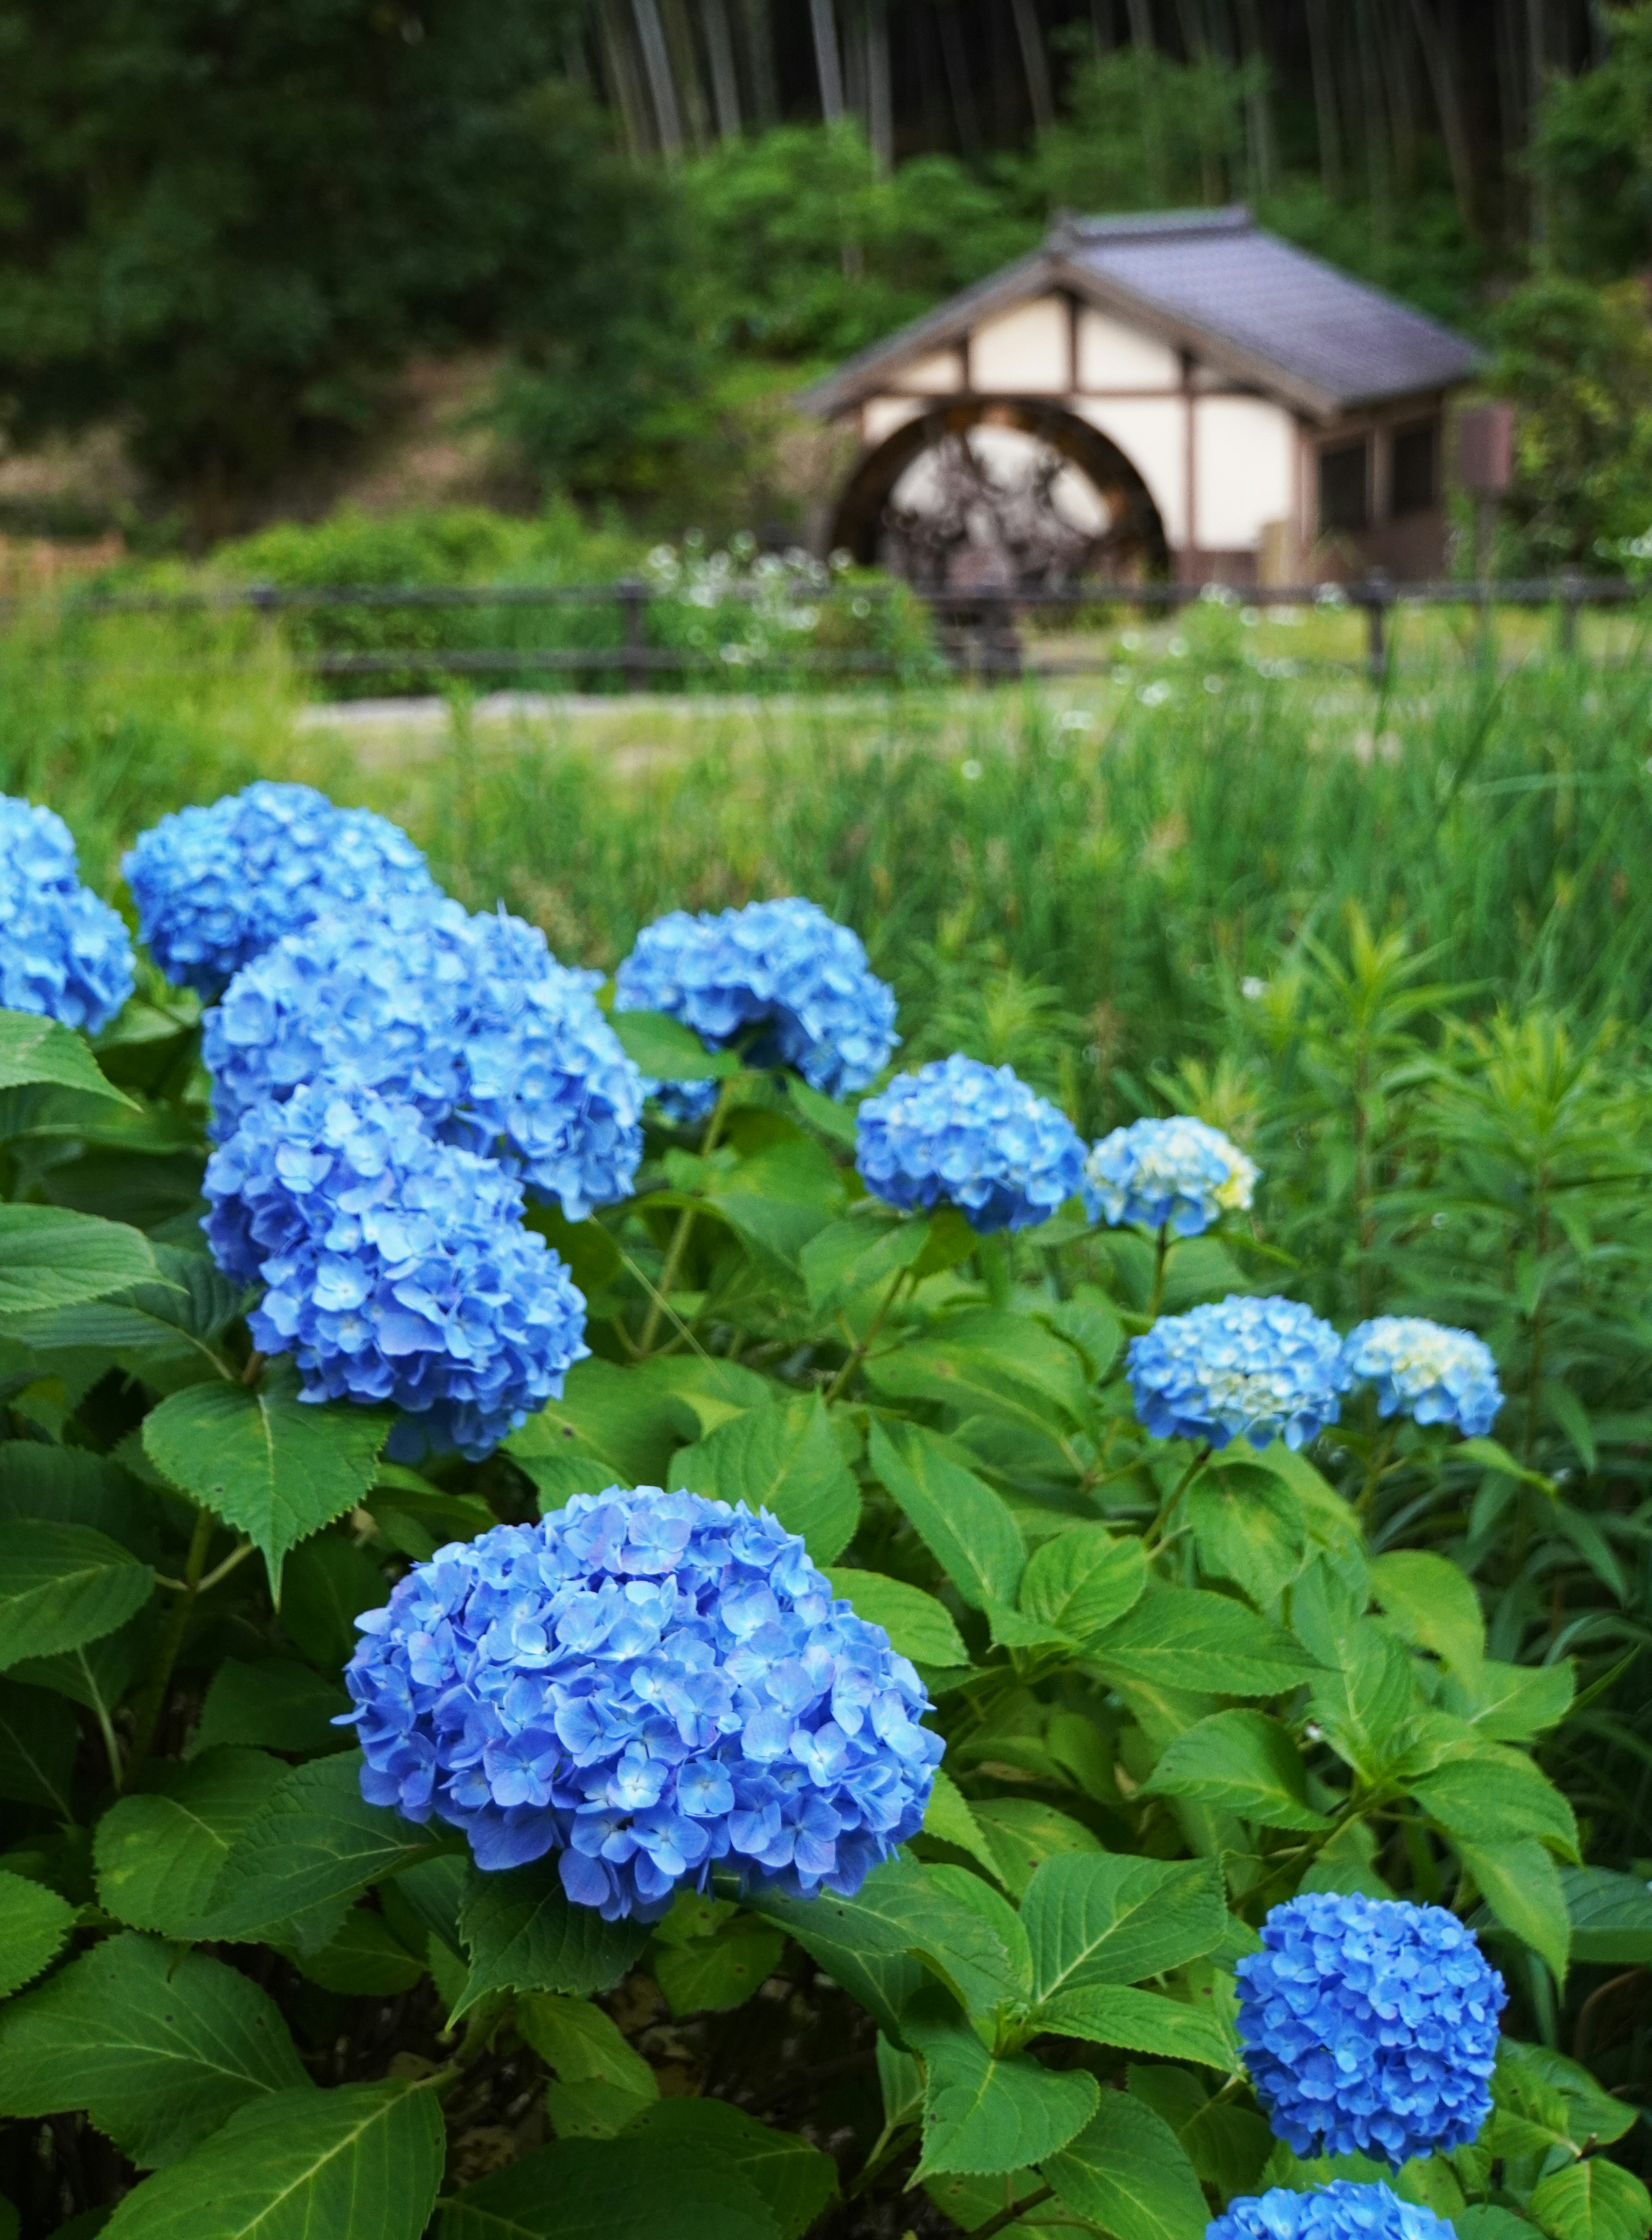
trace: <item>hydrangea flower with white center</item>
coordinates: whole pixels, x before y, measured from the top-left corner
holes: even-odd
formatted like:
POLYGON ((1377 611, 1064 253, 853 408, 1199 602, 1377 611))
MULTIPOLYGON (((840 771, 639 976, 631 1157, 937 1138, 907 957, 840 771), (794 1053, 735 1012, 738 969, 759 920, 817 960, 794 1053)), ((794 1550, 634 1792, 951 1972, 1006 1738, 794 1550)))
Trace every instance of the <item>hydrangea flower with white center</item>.
MULTIPOLYGON (((837 1098, 863 1088, 883 1069, 897 1043, 894 992, 871 972, 859 937, 808 900, 789 897, 710 914, 673 910, 643 930, 616 975, 616 1010, 656 1010, 677 1018, 713 1050, 724 1048, 749 1028, 760 1028, 746 1055, 755 1068, 791 1067, 813 1088, 837 1098)), ((661 1100, 668 1111, 683 1119, 702 1118, 716 1102, 716 1083, 667 1083, 661 1100)))
POLYGON ((1281 1297, 1232 1296, 1218 1303, 1202 1304, 1178 1317, 1162 1318, 1129 1344, 1128 1373, 1137 1416, 1154 1437, 1198 1439, 1220 1450, 1242 1435, 1258 1450, 1279 1436, 1295 1450, 1338 1418, 1342 1397, 1351 1382, 1336 1332, 1300 1303, 1281 1297))
POLYGON ((167 816, 140 836, 122 865, 137 906, 141 937, 168 980, 215 998, 243 965, 329 909, 375 910, 394 895, 413 895, 433 901, 440 892, 418 849, 398 827, 370 810, 340 809, 316 790, 300 783, 259 781, 208 806, 192 805, 167 816))
POLYGON ((68 827, 53 810, 17 797, 0 796, 0 1008, 47 1017, 71 1028, 96 1034, 118 1012, 134 990, 132 950, 126 926, 117 913, 80 882, 75 843, 68 827))
POLYGON ((1177 1117, 1167 1119, 1143 1119, 1113 1131, 1092 1147, 1085 1161, 1083 1196, 1090 1218, 1114 1226, 1130 1223, 1154 1230, 1168 1228, 1178 1237, 1194 1237, 1215 1224, 1225 1211, 1243 1211, 1250 1206, 1259 1171, 1252 1161, 1217 1130, 1194 1117, 1177 1117))
POLYGON ((1374 1384, 1380 1417, 1405 1413, 1420 1424, 1450 1423, 1468 1437, 1488 1434, 1503 1401, 1494 1357, 1484 1342, 1471 1333, 1415 1317, 1382 1317, 1358 1324, 1344 1340, 1343 1358, 1354 1378, 1374 1384))
POLYGON ((956 1205, 978 1233, 1021 1229, 1045 1221, 1081 1187, 1083 1143, 1061 1110, 1028 1088, 1008 1065, 996 1067, 956 1054, 898 1077, 858 1108, 856 1166, 869 1192, 903 1210, 956 1205))
POLYGON ((1257 2197, 1237 2197, 1206 2229, 1205 2240, 1455 2240, 1455 2227, 1426 2207, 1402 2200, 1384 2183, 1363 2183, 1340 2179, 1304 2192, 1281 2186, 1257 2197))
POLYGON ((402 1459, 413 1459, 428 1446, 482 1459, 506 1433, 562 1392, 566 1370, 584 1355, 584 1300, 544 1237, 523 1227, 521 1186, 496 1163, 436 1140, 416 1109, 364 1090, 318 1083, 256 1109, 208 1163, 203 1189, 212 1208, 203 1223, 216 1261, 232 1277, 268 1287, 248 1322, 255 1344, 266 1354, 294 1354, 306 1399, 394 1404, 409 1418, 394 1446, 402 1459))
POLYGON ((878 1626, 859 1617, 773 1516, 683 1491, 616 1488, 572 1500, 536 1525, 503 1525, 413 1568, 388 1604, 357 1619, 364 1636, 344 1674, 364 1757, 363 1795, 421 1823, 434 1816, 463 1830, 482 1869, 513 1868, 556 1850, 567 1896, 609 1918, 659 1919, 680 1887, 706 1888, 714 1864, 732 1871, 742 1890, 853 1896, 871 1870, 920 1828, 943 1743, 919 1722, 930 1708, 916 1670, 878 1626))
POLYGON ((510 1162, 536 1196, 556 1199, 570 1221, 629 1195, 643 1147, 643 1081, 593 999, 602 976, 559 965, 539 930, 504 913, 470 915, 454 900, 401 897, 369 918, 337 912, 279 942, 236 976, 220 1004, 206 1015, 203 1054, 213 1080, 214 1133, 226 1137, 255 1106, 313 1081, 368 1087, 417 1106, 443 1140, 510 1162))
POLYGON ((1491 2106, 1489 2086, 1507 1990, 1469 1930, 1443 1907, 1316 1892, 1274 1907, 1262 1926, 1263 1951, 1239 1959, 1239 2032, 1251 2081, 1276 2133, 1301 2157, 1360 2151, 1397 2166, 1413 2157, 1468 2144, 1476 2137, 1491 2106))

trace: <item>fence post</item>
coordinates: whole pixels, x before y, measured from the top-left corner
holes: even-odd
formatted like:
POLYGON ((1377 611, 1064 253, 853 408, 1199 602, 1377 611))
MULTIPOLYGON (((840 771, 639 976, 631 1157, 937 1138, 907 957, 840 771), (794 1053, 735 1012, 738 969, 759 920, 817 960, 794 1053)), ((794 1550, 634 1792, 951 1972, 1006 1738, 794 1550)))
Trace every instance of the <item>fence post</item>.
POLYGON ((629 577, 621 579, 615 589, 622 610, 623 632, 621 665, 625 690, 630 694, 645 689, 649 668, 645 657, 645 614, 649 594, 647 585, 639 578, 629 577))
POLYGON ((1381 685, 1387 682, 1389 661, 1385 627, 1386 612, 1391 587, 1385 571, 1375 569, 1368 577, 1360 591, 1360 602, 1366 607, 1368 628, 1368 666, 1372 683, 1381 685))
POLYGON ((1560 649, 1563 657, 1573 657, 1576 650, 1578 617, 1584 586, 1583 577, 1576 569, 1569 568, 1562 572, 1561 580, 1560 649))

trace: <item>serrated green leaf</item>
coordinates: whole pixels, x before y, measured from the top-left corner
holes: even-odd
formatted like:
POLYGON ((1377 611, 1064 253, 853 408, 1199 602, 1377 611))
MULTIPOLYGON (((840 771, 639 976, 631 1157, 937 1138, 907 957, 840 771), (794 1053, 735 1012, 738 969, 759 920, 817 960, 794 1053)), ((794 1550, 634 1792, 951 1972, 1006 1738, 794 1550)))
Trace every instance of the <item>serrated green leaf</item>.
POLYGON ((238 1834, 212 1888, 202 1934, 226 1942, 258 1941, 278 1934, 283 1925, 347 1901, 369 1884, 450 1848, 453 1840, 438 1822, 419 1829, 388 1808, 370 1804, 361 1796, 359 1755, 309 1762, 287 1773, 260 1813, 238 1834))
POLYGON ((472 1867, 460 1903, 459 1928, 470 1967, 454 2019, 490 1991, 507 1989, 583 1995, 611 1987, 635 1963, 648 1939, 648 1926, 628 1920, 607 1923, 593 1908, 571 1904, 564 1891, 555 1857, 517 1870, 484 1873, 472 1867))
POLYGON ((190 1757, 219 1747, 253 1747, 310 1756, 355 1748, 354 1729, 332 1726, 331 1720, 351 1707, 343 1689, 307 1667, 285 1658, 266 1658, 253 1665, 228 1657, 218 1667, 209 1687, 190 1747, 190 1757))
MULTIPOLYGON (((74 1924, 74 1909, 50 1887, 0 1869, 0 1998, 5 1997, 39 1975, 63 1946, 74 1924)), ((0 2008, 0 2017, 10 2010, 0 2008)))
POLYGON ((964 2023, 927 2016, 909 2017, 904 2035, 924 2063, 925 2088, 922 2159, 911 2182, 945 2173, 983 2175, 1028 2166, 1056 2153, 1080 2132, 1093 2116, 1101 2096, 1095 2078, 1083 2070, 1050 2071, 1025 2053, 997 2057, 964 2023))
POLYGON ((602 2082, 621 2089, 640 2102, 659 2096, 656 2073, 623 2037, 610 2017, 588 1999, 552 1993, 531 1993, 516 2001, 516 2025, 520 2034, 565 2083, 602 2082))
POLYGON ((1203 1590, 1176 1589, 1154 1591, 1089 1644, 1086 1656, 1109 1677, 1196 1691, 1252 1697, 1273 1695, 1298 1685, 1314 1673, 1313 1659, 1289 1635, 1237 1602, 1203 1590))
POLYGON ((1513 2070, 1537 2082, 1546 2096, 1556 2097, 1564 2113, 1563 2136, 1580 2149, 1612 2143, 1627 2134, 1639 2118, 1639 2110, 1614 2097, 1580 2063, 1541 2043, 1528 2044, 1505 2037, 1499 2041, 1500 2082, 1513 2070))
POLYGON ((562 1397, 518 1427, 504 1442, 505 1450, 531 1473, 538 1463, 581 1458, 600 1463, 603 1474, 591 1490, 602 1491, 609 1485, 663 1484, 676 1448, 699 1436, 698 1418, 685 1399, 656 1373, 653 1363, 624 1369, 598 1357, 578 1362, 567 1374, 562 1397))
POLYGON ((1147 1567, 1139 1537, 1116 1539, 1101 1526, 1081 1525, 1042 1542, 1028 1561, 1020 1586, 1020 1609, 1030 1617, 1049 1623, 1080 1643, 1087 1643, 1135 1607, 1146 1587, 1147 1567))
POLYGON ((1470 1756, 1457 1757, 1410 1784, 1412 1797, 1455 1838, 1479 1845, 1509 1844, 1535 1837, 1575 1863, 1578 1854, 1576 1823, 1567 1799, 1529 1757, 1509 1746, 1487 1743, 1470 1756))
POLYGON ((1454 1837, 1454 1847, 1497 1919, 1543 1959, 1562 1988, 1569 1963, 1570 1925, 1557 1868, 1547 1848, 1532 1837, 1498 1844, 1477 1844, 1454 1837))
POLYGON ((853 1900, 824 1892, 809 1898, 794 1898, 770 1892, 759 1894, 749 1902, 754 1911, 786 1930, 833 1979, 873 2016, 881 2029, 894 2038, 901 2037, 900 2014, 924 1980, 920 1964, 910 1956, 907 1912, 897 1897, 889 1897, 890 1886, 912 1872, 909 1863, 896 1857, 874 1870, 853 1900))
POLYGON ((1289 1487, 1270 1473, 1238 1463, 1207 1470, 1184 1495, 1185 1517, 1193 1531, 1202 1573, 1233 1580, 1257 1603, 1271 1602, 1302 1568, 1308 1551, 1307 1523, 1299 1500, 1289 1487))
POLYGON ((151 1245, 137 1228, 53 1206, 0 1203, 0 1321, 50 1311, 158 1279, 158 1270, 151 1245))
POLYGON ((1319 1830, 1329 1823, 1307 1803, 1304 1767, 1290 1734, 1279 1722, 1258 1711, 1236 1709, 1219 1712, 1198 1723, 1169 1744, 1143 1787, 1146 1793, 1189 1798, 1270 1828, 1319 1830))
POLYGON ((1479 1599, 1472 1583, 1456 1563, 1427 1550, 1402 1550, 1378 1556, 1371 1564, 1372 1591, 1391 1623, 1409 1644, 1430 1651, 1455 1672, 1472 1673, 1483 1658, 1485 1630, 1479 1599))
POLYGON ((178 1383, 225 1375, 217 1340, 241 1312, 246 1293, 200 1254, 160 1245, 153 1248, 159 1277, 51 1314, 24 1318, 14 1326, 30 1345, 43 1350, 76 1346, 103 1348, 153 1387, 167 1389, 166 1362, 179 1364, 171 1381, 178 1383))
POLYGON ((715 2150, 764 2200, 783 2240, 801 2240, 837 2193, 837 2172, 832 2159, 792 2133, 764 2124, 724 2101, 677 2097, 660 2101, 633 2121, 626 2136, 652 2150, 715 2150))
POLYGON ((671 2133, 655 2143, 629 2130, 615 2140, 563 2139, 526 2155, 443 2202, 435 2229, 436 2240, 620 2240, 620 2236, 647 2235, 649 2240, 781 2240, 781 2224, 762 2194, 720 2146, 671 2133))
POLYGON ((723 1924, 711 1937, 659 1951, 652 1971, 675 2016, 731 2010, 750 1999, 778 1964, 786 1942, 783 1931, 746 1915, 723 1924))
POLYGON ((357 1619, 366 1610, 382 1606, 389 1599, 390 1583, 380 1563, 343 1530, 323 1530, 293 1548, 283 1569, 280 1617, 283 1629, 303 1655, 323 1672, 336 1673, 347 1663, 359 1643, 357 1619))
POLYGON ((39 1990, 0 2009, 0 2114, 29 2117, 84 2109, 94 2124, 142 2169, 175 2163, 212 2133, 235 2109, 257 2096, 310 2085, 278 2010, 264 1991, 239 1972, 197 1951, 180 1955, 158 1940, 127 1932, 111 1938, 77 1959, 39 1990))
POLYGON ((696 1081, 728 1077, 740 1070, 740 1058, 731 1051, 709 1049, 697 1034, 669 1014, 662 1011, 616 1009, 609 1020, 627 1056, 643 1075, 656 1082, 696 1081))
POLYGON ((801 1534, 813 1560, 826 1563, 837 1557, 856 1532, 861 1514, 858 1490, 836 1440, 823 1398, 818 1393, 776 1397, 749 1409, 673 1457, 672 1484, 731 1503, 744 1501, 753 1511, 769 1508, 788 1530, 801 1534))
POLYGON ((1560 1885, 1571 1924, 1571 1957, 1578 1962, 1621 1966, 1652 1966, 1652 1889, 1640 1877, 1595 1868, 1574 1867, 1561 1870, 1560 1885))
POLYGON ((867 1364, 867 1374, 879 1393, 893 1398, 935 1402, 966 1414, 983 1412, 1024 1424, 1047 1436, 1059 1427, 1059 1418, 1082 1423, 1090 1406, 1084 1370, 1074 1349, 1033 1317, 983 1310, 952 1317, 933 1333, 880 1355, 867 1364))
POLYGON ((117 1542, 86 1526, 27 1518, 0 1519, 0 1670, 74 1650, 116 1631, 144 1606, 154 1590, 154 1571, 117 1542))
POLYGON ((1559 1722, 1569 1709, 1575 1691, 1575 1666, 1566 1658, 1555 1664, 1520 1666, 1484 1659, 1471 1671, 1449 1674, 1441 1697, 1442 1707, 1473 1725, 1487 1741, 1527 1742, 1559 1722))
POLYGON ((1026 1890, 1036 1871, 1049 1858, 1073 1854, 1099 1854, 1103 1848, 1090 1830, 1053 1807, 1030 1798, 1010 1797, 979 1800, 972 1809, 996 1861, 998 1875, 1012 1895, 1019 1897, 1026 1890))
POLYGON ((393 1420, 389 1411, 339 1402, 309 1406, 298 1399, 296 1376, 272 1364, 255 1390, 237 1383, 192 1385, 163 1401, 143 1422, 143 1452, 168 1481, 251 1539, 264 1557, 274 1595, 279 1601, 282 1564, 287 1550, 361 1502, 374 1483, 378 1457, 393 1420))
POLYGON ((324 2092, 304 2088, 247 2101, 196 2151, 147 2180, 122 2201, 105 2230, 113 2240, 419 2240, 433 2207, 443 2170, 445 2142, 439 2101, 427 2084, 356 2083, 324 2092))
POLYGON ((546 2115, 554 2134, 560 2138, 613 2138, 622 2132, 646 2103, 633 2092, 603 2080, 590 2079, 570 2083, 554 2079, 546 2085, 544 2096, 546 2115))
POLYGON ((1016 1914, 999 1892, 970 1870, 948 1866, 912 1867, 886 1880, 881 1902, 888 1920, 904 1927, 908 1950, 920 1959, 970 2014, 987 2014, 1026 2000, 1032 1990, 1032 1967, 1026 1934, 1016 1914))
POLYGON ((1202 2240, 1209 2213, 1190 2160, 1169 2123, 1131 2095, 1108 2092, 1085 2130, 1062 2152, 1042 2160, 1042 2173, 1067 2209, 1122 2240, 1202 2240))
POLYGON ((53 1019, 30 1013, 0 1010, 0 1090, 43 1084, 57 1086, 136 1110, 133 1102, 103 1074, 90 1048, 78 1034, 53 1019))
POLYGON ((900 1425, 893 1435, 875 1417, 870 1429, 869 1450, 873 1470, 968 1604, 980 1610, 995 1601, 1014 1608, 1026 1553, 1020 1530, 1006 1504, 983 1481, 952 1459, 934 1437, 916 1425, 900 1425))
POLYGON ((1037 1868, 1022 1903, 1022 1917, 1032 1950, 1036 1997, 1041 2001, 1094 1984, 1130 1985, 1210 1951, 1222 1937, 1228 1920, 1219 1870, 1214 1860, 1167 1862, 1107 1854, 1051 1857, 1037 1868))
POLYGON ((968 1663, 968 1650, 947 1609, 931 1595, 905 1583, 858 1569, 835 1567, 825 1571, 836 1596, 850 1601, 858 1616, 883 1627, 896 1651, 916 1662, 943 1668, 968 1663))
MULTIPOLYGON (((857 1212, 829 1224, 808 1242, 798 1257, 811 1311, 825 1315, 866 1292, 884 1290, 897 1274, 911 1266, 921 1256, 929 1239, 929 1223, 925 1218, 894 1220, 857 1212)), ((860 1204, 875 1208, 876 1201, 863 1200, 860 1204)))
POLYGON ((299 1973, 324 1990, 343 1996, 388 1998, 415 1987, 427 1973, 426 1960, 410 1951, 398 1938, 383 1915, 357 1904, 350 1908, 330 1939, 312 1952, 296 1951, 290 1956, 299 1973))
POLYGON ((1227 2074, 1237 2064, 1236 2044, 1215 2014, 1159 1993, 1116 1985, 1095 1984, 1062 1992, 1039 2004, 1033 2018, 1040 2030, 1176 2061, 1194 2061, 1227 2074))
POLYGON ((923 1833, 968 1853, 996 1878, 1002 1879, 995 1851, 966 1799, 943 1769, 935 1770, 930 1796, 924 1815, 923 1833))
POLYGON ((1652 2223, 1652 2198, 1639 2178, 1622 2166, 1597 2155, 1575 2163, 1541 2179, 1532 2191, 1529 2206, 1532 2217, 1550 2240, 1644 2240, 1652 2223))
POLYGON ((287 1775, 286 1766, 250 1749, 203 1753, 186 1769, 167 1768, 162 1790, 121 1799, 103 1816, 94 1833, 94 1854, 99 1902, 117 1921, 169 1938, 189 1941, 199 1937, 214 1884, 236 1838, 261 1814, 287 1775))

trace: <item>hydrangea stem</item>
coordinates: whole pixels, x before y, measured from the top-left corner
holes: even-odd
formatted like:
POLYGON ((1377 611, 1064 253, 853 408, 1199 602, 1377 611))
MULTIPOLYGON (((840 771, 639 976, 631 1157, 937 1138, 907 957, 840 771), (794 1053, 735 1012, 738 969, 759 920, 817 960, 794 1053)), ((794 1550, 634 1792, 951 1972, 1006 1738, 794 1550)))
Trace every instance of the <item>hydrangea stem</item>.
MULTIPOLYGON (((640 1350, 645 1357, 654 1350, 670 1292, 680 1271, 696 1217, 697 1207, 692 1204, 682 1208, 640 1336, 640 1350)), ((700 1157, 708 1157, 716 1146, 727 1115, 731 1082, 738 1077, 729 1076, 723 1080, 700 1146, 700 1157)))
POLYGON ((1157 1232, 1154 1273, 1147 1311, 1149 1322, 1157 1319, 1161 1306, 1171 1241, 1169 1223, 1161 1223, 1157 1232))
POLYGON ((863 1336, 855 1343, 848 1357, 825 1392, 824 1398, 829 1404, 839 1398, 879 1333, 911 1270, 909 1267, 896 1271, 863 1336))
POLYGON ((1144 1543, 1145 1552, 1150 1555, 1164 1545, 1169 1537, 1171 1521, 1185 1494, 1209 1461, 1213 1450, 1209 1444, 1202 1444, 1175 1487, 1164 1506, 1156 1524, 1144 1543))
POLYGON ((1357 1501, 1356 1510, 1362 1529, 1369 1533, 1382 1479, 1387 1470, 1398 1429, 1396 1419, 1390 1422, 1380 1434, 1374 1434, 1370 1461, 1366 1479, 1357 1501))
POLYGON ((134 1741, 120 1785, 125 1791, 133 1788, 152 1748, 164 1704, 171 1673, 197 1598, 216 1520, 210 1510, 198 1510, 181 1588, 165 1620, 151 1670, 136 1705, 134 1741))

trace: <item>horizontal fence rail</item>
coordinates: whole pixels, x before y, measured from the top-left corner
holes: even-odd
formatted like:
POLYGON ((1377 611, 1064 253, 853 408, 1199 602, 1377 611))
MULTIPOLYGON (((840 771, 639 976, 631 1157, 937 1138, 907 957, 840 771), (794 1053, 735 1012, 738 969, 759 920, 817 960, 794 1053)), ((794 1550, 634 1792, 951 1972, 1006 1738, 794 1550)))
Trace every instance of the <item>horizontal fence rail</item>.
MULTIPOLYGON (((895 676, 913 666, 909 653, 789 645, 769 654, 752 650, 733 661, 717 651, 649 643, 649 616, 658 606, 677 612, 776 601, 775 585, 729 581, 701 593, 629 577, 599 584, 279 586, 258 583, 171 591, 72 591, 56 603, 65 622, 103 617, 246 612, 266 616, 461 610, 609 609, 620 623, 616 643, 576 646, 296 648, 294 657, 306 671, 323 677, 570 674, 618 677, 625 690, 642 690, 658 677, 789 670, 812 676, 895 676)), ((1390 617, 1397 608, 1446 607, 1479 611, 1484 628, 1496 607, 1556 610, 1562 650, 1575 650, 1579 611, 1652 603, 1652 583, 1567 572, 1555 577, 1502 581, 1396 581, 1379 573, 1346 583, 1232 586, 1178 582, 1092 583, 1049 589, 929 589, 862 583, 852 587, 857 615, 909 595, 932 613, 942 652, 956 671, 981 677, 1096 673, 1114 667, 1117 654, 1106 648, 1043 663, 1027 660, 1019 621, 1123 609, 1156 619, 1213 600, 1249 609, 1349 609, 1365 617, 1367 670, 1379 682, 1389 670, 1390 617)), ((846 586, 792 591, 789 603, 800 610, 845 594, 846 586)), ((0 598, 0 620, 40 608, 39 599, 0 598)))

